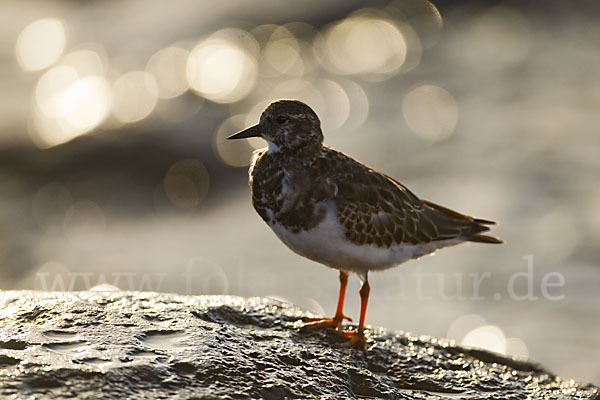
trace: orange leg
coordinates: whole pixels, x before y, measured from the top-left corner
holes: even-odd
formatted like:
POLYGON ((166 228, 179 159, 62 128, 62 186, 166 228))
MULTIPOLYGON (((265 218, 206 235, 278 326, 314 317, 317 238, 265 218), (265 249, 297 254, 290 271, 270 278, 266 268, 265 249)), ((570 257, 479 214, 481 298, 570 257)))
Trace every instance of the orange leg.
POLYGON ((343 332, 343 335, 352 338, 344 344, 349 347, 358 347, 364 350, 366 343, 366 339, 364 333, 364 324, 370 288, 369 284, 365 276, 364 282, 359 292, 361 300, 361 307, 359 323, 356 332, 343 332))
POLYGON ((341 270, 339 274, 340 286, 336 312, 333 318, 321 318, 303 317, 301 321, 309 323, 304 328, 313 329, 324 327, 331 327, 338 330, 341 326, 344 319, 350 321, 352 320, 343 314, 343 310, 345 295, 348 279, 348 273, 341 270))

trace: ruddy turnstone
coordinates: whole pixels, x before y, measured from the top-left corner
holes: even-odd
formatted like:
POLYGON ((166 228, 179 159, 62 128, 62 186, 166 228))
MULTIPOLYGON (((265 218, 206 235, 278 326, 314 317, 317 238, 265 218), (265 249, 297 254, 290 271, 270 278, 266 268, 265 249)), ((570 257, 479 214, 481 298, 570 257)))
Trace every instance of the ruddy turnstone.
POLYGON ((300 255, 339 271, 340 287, 336 313, 332 318, 303 318, 309 328, 332 327, 340 331, 343 319, 350 319, 343 314, 344 297, 349 273, 355 272, 363 283, 360 290, 361 308, 357 332, 340 332, 350 339, 346 345, 365 347, 364 322, 370 288, 367 277, 369 271, 384 270, 443 248, 464 242, 503 243, 499 238, 483 234, 494 221, 470 217, 418 197, 394 179, 367 166, 343 153, 323 144, 323 136, 318 116, 308 105, 296 100, 280 100, 269 105, 262 114, 259 123, 227 138, 234 139, 261 137, 267 141, 268 147, 254 153, 249 169, 249 183, 251 187, 253 206, 261 217, 290 249, 300 255))

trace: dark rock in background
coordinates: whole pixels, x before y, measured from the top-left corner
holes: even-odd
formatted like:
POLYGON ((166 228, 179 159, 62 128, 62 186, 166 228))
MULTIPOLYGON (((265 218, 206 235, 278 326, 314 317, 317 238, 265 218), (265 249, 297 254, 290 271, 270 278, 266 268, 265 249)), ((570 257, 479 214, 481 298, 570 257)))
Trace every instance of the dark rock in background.
POLYGON ((19 398, 184 398, 214 399, 257 398, 365 398, 416 399, 437 398, 518 399, 599 399, 599 388, 558 378, 537 365, 512 359, 485 351, 461 348, 446 340, 415 336, 378 329, 369 331, 369 347, 367 353, 343 347, 338 336, 330 332, 302 332, 298 319, 304 312, 294 306, 267 299, 248 299, 226 296, 184 296, 154 293, 110 291, 64 292, 0 291, 0 398, 19 398))

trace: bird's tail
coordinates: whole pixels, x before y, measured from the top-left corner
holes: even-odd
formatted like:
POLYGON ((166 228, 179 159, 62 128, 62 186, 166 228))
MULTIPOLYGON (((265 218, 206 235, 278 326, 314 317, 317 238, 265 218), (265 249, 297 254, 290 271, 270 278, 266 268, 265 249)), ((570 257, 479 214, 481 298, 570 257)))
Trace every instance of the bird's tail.
POLYGON ((471 217, 457 212, 429 201, 423 200, 425 204, 437 213, 438 221, 437 223, 438 227, 447 230, 449 235, 452 234, 456 237, 466 241, 484 243, 500 244, 504 242, 498 237, 482 234, 490 230, 490 225, 497 225, 495 221, 471 217))
POLYGON ((474 235, 468 236, 466 237, 468 241, 473 242, 485 243, 496 244, 501 244, 505 242, 501 239, 495 236, 487 235, 476 234, 474 235))
POLYGON ((481 234, 490 230, 490 227, 486 225, 495 225, 498 223, 490 220, 475 218, 473 220, 474 225, 471 231, 467 234, 465 234, 465 238, 469 241, 482 243, 501 244, 505 242, 496 236, 488 235, 481 234))

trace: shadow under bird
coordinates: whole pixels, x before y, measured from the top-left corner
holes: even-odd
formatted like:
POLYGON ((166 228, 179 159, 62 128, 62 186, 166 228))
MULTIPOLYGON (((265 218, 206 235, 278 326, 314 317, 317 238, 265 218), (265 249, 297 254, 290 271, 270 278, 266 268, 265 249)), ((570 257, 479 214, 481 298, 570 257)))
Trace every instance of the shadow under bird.
POLYGON ((288 247, 298 254, 339 271, 340 287, 336 314, 331 318, 304 318, 308 328, 332 327, 349 339, 345 345, 365 348, 364 323, 369 293, 368 272, 387 269, 446 247, 464 242, 503 243, 499 238, 484 234, 496 222, 468 216, 420 198, 394 179, 369 167, 341 152, 323 144, 323 135, 318 116, 308 105, 296 100, 281 100, 271 104, 263 111, 258 124, 231 136, 227 139, 260 137, 267 141, 268 147, 254 153, 249 169, 249 183, 251 187, 253 206, 262 218, 288 247), (356 331, 341 331, 342 321, 349 318, 343 314, 344 298, 349 272, 357 273, 363 283, 360 290, 361 306, 359 323, 356 331))

